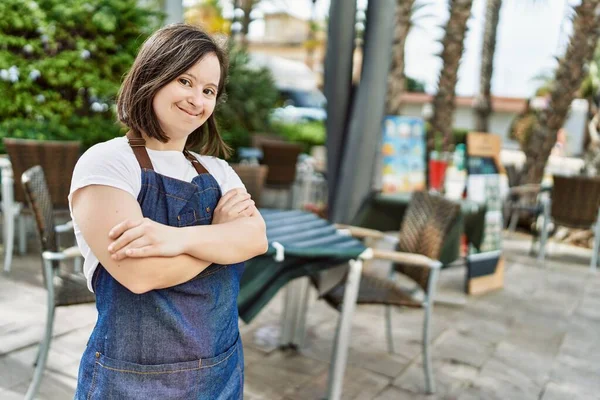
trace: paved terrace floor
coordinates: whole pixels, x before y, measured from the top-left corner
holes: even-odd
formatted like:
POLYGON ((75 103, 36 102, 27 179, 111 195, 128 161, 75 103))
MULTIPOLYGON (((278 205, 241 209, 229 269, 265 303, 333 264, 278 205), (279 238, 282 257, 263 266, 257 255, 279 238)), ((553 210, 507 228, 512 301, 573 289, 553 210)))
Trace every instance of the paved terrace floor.
MULTIPOLYGON (((442 271, 440 297, 465 301, 461 306, 437 304, 434 310, 433 345, 432 349, 438 392, 432 396, 425 396, 420 354, 420 337, 422 313, 417 310, 399 310, 395 312, 394 334, 398 354, 388 355, 385 347, 383 309, 375 306, 358 306, 354 319, 350 353, 345 379, 343 398, 388 400, 417 399, 532 399, 553 400, 600 399, 600 273, 594 276, 587 271, 591 251, 551 244, 549 260, 542 268, 527 253, 528 237, 516 235, 505 241, 506 270, 505 289, 477 297, 466 297, 461 292, 465 268, 457 267, 442 271)), ((307 346, 298 352, 277 350, 273 344, 278 334, 281 300, 278 295, 249 326, 241 323, 246 359, 245 399, 321 399, 325 394, 329 359, 337 314, 321 301, 314 301, 310 307, 307 346)), ((11 275, 0 275, 0 400, 22 399, 32 375, 32 364, 43 329, 45 316, 45 292, 42 287, 39 256, 32 253, 26 256, 16 256, 11 275)), ((79 359, 96 318, 94 305, 58 308, 48 366, 41 388, 39 399, 68 399, 73 397, 79 359)))

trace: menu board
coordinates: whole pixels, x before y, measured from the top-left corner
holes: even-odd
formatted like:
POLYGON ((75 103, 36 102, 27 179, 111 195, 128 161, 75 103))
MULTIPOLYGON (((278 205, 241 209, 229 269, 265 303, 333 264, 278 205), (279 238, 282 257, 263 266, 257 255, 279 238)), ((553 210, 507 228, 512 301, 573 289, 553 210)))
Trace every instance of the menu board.
POLYGON ((473 251, 467 258, 468 273, 467 278, 467 292, 474 294, 482 293, 503 287, 503 261, 501 256, 503 223, 502 212, 501 179, 499 174, 504 171, 500 161, 501 138, 496 135, 485 133, 468 133, 467 138, 467 197, 472 200, 486 205, 484 237, 478 252, 473 251))
POLYGON ((382 193, 400 193, 424 190, 426 186, 425 173, 425 127, 424 122, 421 118, 401 116, 386 116, 383 123, 382 158, 382 193))

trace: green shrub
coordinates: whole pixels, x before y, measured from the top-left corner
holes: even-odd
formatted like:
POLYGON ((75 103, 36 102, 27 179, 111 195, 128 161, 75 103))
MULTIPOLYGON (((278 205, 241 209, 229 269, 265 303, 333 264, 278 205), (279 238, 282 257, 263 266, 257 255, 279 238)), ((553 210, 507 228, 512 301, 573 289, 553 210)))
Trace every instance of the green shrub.
POLYGON ((304 151, 308 153, 313 146, 321 145, 325 145, 326 134, 324 122, 316 122, 296 123, 298 124, 286 123, 274 123, 272 127, 272 132, 277 134, 292 142, 300 143, 304 145, 304 151))
POLYGON ((148 35, 159 26, 161 15, 154 11, 139 7, 137 0, 1 0, 0 5, 0 131, 0 138, 7 136, 25 138, 65 140, 81 140, 86 148, 96 143, 123 134, 122 129, 115 123, 114 102, 122 78, 131 65, 139 47, 148 35))

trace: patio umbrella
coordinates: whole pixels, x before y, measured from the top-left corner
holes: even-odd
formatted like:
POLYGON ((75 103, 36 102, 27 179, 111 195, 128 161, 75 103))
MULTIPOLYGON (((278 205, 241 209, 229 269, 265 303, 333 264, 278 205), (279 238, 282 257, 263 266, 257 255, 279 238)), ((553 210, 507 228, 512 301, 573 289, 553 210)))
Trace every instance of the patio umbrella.
POLYGON ((382 0, 375 2, 370 2, 367 9, 361 80, 352 99, 348 100, 351 89, 350 83, 351 66, 341 64, 347 62, 353 47, 347 41, 354 41, 354 16, 356 12, 356 3, 339 0, 332 0, 330 12, 330 35, 326 58, 325 92, 328 97, 327 145, 329 198, 329 216, 332 221, 348 223, 356 213, 361 203, 371 191, 381 131, 381 123, 384 113, 385 99, 387 87, 387 77, 391 61, 395 7, 395 0, 382 0))
POLYGON ((332 205, 336 202, 338 174, 340 168, 344 145, 345 132, 348 124, 348 113, 352 92, 352 74, 355 33, 356 0, 331 0, 329 16, 327 49, 325 61, 324 88, 324 93, 327 99, 326 143, 327 151, 327 173, 329 206, 331 215, 332 205))

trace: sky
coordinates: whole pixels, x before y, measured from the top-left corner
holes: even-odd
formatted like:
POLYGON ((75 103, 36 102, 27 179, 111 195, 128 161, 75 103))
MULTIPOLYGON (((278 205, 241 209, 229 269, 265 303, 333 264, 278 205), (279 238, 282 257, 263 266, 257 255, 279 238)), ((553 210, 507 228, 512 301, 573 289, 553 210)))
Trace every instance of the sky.
MULTIPOLYGON (((492 83, 492 94, 497 96, 518 97, 530 97, 541 83, 533 78, 542 74, 552 73, 557 64, 556 57, 564 53, 572 27, 569 18, 572 6, 577 5, 581 0, 504 0, 501 10, 492 83)), ((416 21, 417 26, 412 29, 407 39, 405 54, 407 75, 426 82, 427 91, 433 94, 437 85, 437 79, 441 66, 441 60, 437 55, 442 51, 439 41, 443 35, 443 27, 449 15, 447 0, 416 0, 429 4, 419 13, 429 15, 416 21)), ((459 78, 456 90, 458 95, 469 96, 477 93, 479 82, 480 57, 485 17, 485 0, 474 0, 471 17, 468 22, 468 31, 465 41, 465 50, 459 70, 459 78)), ((308 19, 311 14, 311 0, 263 0, 255 16, 259 18, 251 26, 250 36, 259 37, 264 29, 264 24, 259 17, 265 13, 285 10, 298 17, 308 19)), ((329 12, 329 0, 317 0, 316 18, 323 19, 329 12)), ((224 11, 229 15, 232 11, 230 1, 224 0, 224 11)), ((366 8, 367 0, 358 0, 358 9, 366 8)), ((184 0, 184 4, 192 4, 197 0, 184 0)))

